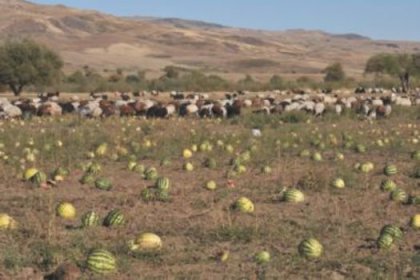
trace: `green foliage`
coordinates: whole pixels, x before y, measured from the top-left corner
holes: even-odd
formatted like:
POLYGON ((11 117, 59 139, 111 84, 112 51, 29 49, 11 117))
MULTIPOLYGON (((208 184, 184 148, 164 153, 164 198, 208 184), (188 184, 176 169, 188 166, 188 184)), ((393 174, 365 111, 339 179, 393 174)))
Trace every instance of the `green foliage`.
POLYGON ((420 76, 420 54, 379 54, 373 56, 367 61, 365 69, 365 73, 373 73, 378 75, 382 74, 391 76, 392 77, 398 77, 404 90, 407 90, 409 86, 411 76, 420 76))
POLYGON ((177 67, 172 66, 168 66, 164 68, 165 76, 166 77, 170 79, 178 78, 179 76, 179 71, 175 68, 177 67))
POLYGON ((334 63, 325 68, 324 71, 325 75, 324 80, 326 82, 339 82, 344 80, 345 78, 345 73, 340 63, 334 63))
POLYGON ((59 55, 46 47, 38 44, 36 42, 29 40, 23 40, 21 41, 8 41, 1 46, 0 47, 0 84, 9 86, 15 95, 19 95, 25 86, 33 85, 38 86, 50 85, 58 81, 63 63, 59 55))
POLYGON ((273 75, 270 80, 269 83, 269 87, 272 89, 283 89, 285 86, 284 80, 278 75, 273 75))

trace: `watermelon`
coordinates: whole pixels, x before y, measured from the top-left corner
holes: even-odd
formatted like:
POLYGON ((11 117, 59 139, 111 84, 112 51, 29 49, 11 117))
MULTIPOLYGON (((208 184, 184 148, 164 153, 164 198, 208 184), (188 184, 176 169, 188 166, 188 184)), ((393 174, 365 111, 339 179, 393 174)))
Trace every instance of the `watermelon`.
POLYGON ((384 174, 388 176, 391 176, 397 174, 397 167, 395 165, 391 164, 387 165, 386 166, 384 169, 384 174))
POLYGON ((420 196, 410 196, 409 202, 411 203, 409 204, 416 205, 420 205, 420 196))
POLYGON ((420 150, 413 152, 411 156, 412 159, 420 161, 420 150))
POLYGON ((393 181, 389 179, 385 179, 381 184, 381 188, 383 191, 390 192, 394 191, 397 187, 396 183, 393 181))
POLYGON ((95 182, 95 178, 92 174, 86 173, 88 174, 84 174, 80 180, 80 183, 83 184, 91 184, 95 182))
POLYGON ((394 240, 395 239, 402 239, 403 235, 403 234, 402 230, 398 227, 394 225, 385 225, 381 230, 380 234, 382 235, 384 234, 388 234, 392 236, 394 240))
POLYGON ((321 243, 315 239, 313 238, 303 240, 299 245, 298 248, 299 253, 303 256, 309 258, 316 258, 321 256, 323 252, 323 247, 321 243))
POLYGON ((90 271, 101 274, 105 274, 110 273, 116 271, 117 266, 117 262, 115 256, 114 258, 113 254, 106 250, 102 249, 96 249, 92 251, 89 253, 86 263, 87 263, 87 267, 90 271))
POLYGON ((23 177, 26 181, 30 181, 39 171, 35 168, 30 168, 26 170, 25 171, 23 175, 23 177))
POLYGON ((129 242, 129 246, 130 250, 134 251, 138 250, 145 251, 153 251, 161 249, 162 245, 162 243, 161 238, 157 235, 153 233, 144 233, 137 236, 138 237, 134 240, 130 240, 129 242))
POLYGON ((270 174, 272 172, 272 168, 270 166, 266 165, 267 166, 264 166, 261 170, 262 173, 265 174, 270 174))
POLYGON ((239 158, 234 158, 230 160, 230 164, 233 166, 236 166, 241 164, 241 159, 239 158))
POLYGON ((302 150, 299 154, 300 157, 310 157, 311 153, 309 150, 305 149, 306 150, 302 150))
POLYGON ((169 179, 165 177, 161 177, 159 178, 158 178, 155 184, 155 186, 159 191, 163 191, 167 192, 169 191, 170 183, 169 179))
POLYGON ((145 166, 141 164, 137 164, 133 169, 134 172, 141 174, 143 174, 145 170, 145 166))
POLYGON ((101 190, 109 191, 112 187, 112 183, 107 179, 105 178, 98 178, 95 182, 95 187, 101 190))
POLYGON ((156 169, 157 168, 151 167, 147 168, 144 172, 144 178, 147 180, 153 180, 157 178, 158 177, 158 173, 156 169))
POLYGON ((52 175, 53 175, 53 178, 57 176, 65 177, 69 175, 70 171, 67 168, 59 167, 56 169, 55 169, 52 175))
POLYGON ((271 257, 269 252, 267 251, 261 251, 256 254, 254 258, 257 263, 260 264, 268 263, 270 261, 271 257))
POLYGON ((141 192, 141 196, 143 199, 143 200, 147 202, 147 201, 151 201, 155 199, 155 190, 147 188, 145 189, 141 192))
POLYGON ((0 230, 5 230, 14 229, 17 227, 17 223, 12 217, 7 214, 3 213, 0 213, 0 230))
POLYGON ((160 161, 160 166, 167 166, 171 164, 171 161, 167 158, 165 158, 160 161))
POLYGON ((82 223, 82 227, 90 227, 95 226, 99 224, 99 216, 93 211, 89 211, 83 215, 81 219, 82 223))
POLYGON ((93 162, 91 162, 87 167, 87 173, 92 174, 97 174, 101 172, 102 168, 99 163, 93 162))
POLYGON ((356 145, 356 152, 359 153, 364 153, 366 152, 366 148, 363 144, 360 144, 356 145))
POLYGON ((317 161, 321 161, 323 160, 322 155, 322 154, 318 152, 314 152, 312 156, 312 160, 317 161))
POLYGON ((113 209, 115 210, 111 210, 105 218, 104 221, 104 225, 108 227, 118 226, 124 224, 125 220, 124 216, 120 210, 118 209, 113 209))
POLYGON ((127 166, 130 171, 134 171, 134 169, 137 165, 138 164, 134 161, 129 161, 127 166))
POLYGON ((108 147, 107 143, 103 143, 101 144, 97 147, 97 148, 95 152, 97 156, 103 156, 107 153, 108 147))
POLYGON ((298 203, 304 201, 304 195, 300 190, 296 189, 290 189, 283 192, 283 201, 288 202, 298 203))
POLYGON ((208 158, 208 160, 207 158, 204 165, 208 168, 213 169, 217 167, 217 165, 216 160, 212 158, 208 158))
POLYGON ((408 197, 407 193, 403 190, 399 189, 395 189, 395 190, 391 192, 391 199, 394 201, 403 202, 401 203, 406 203, 408 201, 408 197))
POLYGON ((251 200, 245 197, 241 197, 235 202, 234 207, 236 209, 244 213, 252 213, 254 210, 254 205, 251 200))
POLYGON ((65 219, 71 219, 75 218, 76 214, 76 210, 74 206, 70 203, 66 202, 61 202, 57 207, 56 211, 58 216, 59 216, 65 219))
POLYGON ((385 233, 380 235, 377 241, 377 244, 378 248, 383 249, 387 249, 391 247, 394 241, 394 239, 392 235, 385 233))
POLYGON ((39 186, 47 182, 47 176, 44 172, 40 171, 36 173, 31 179, 31 181, 37 185, 38 186, 39 186))
POLYGON ((170 200, 170 196, 168 192, 163 190, 158 190, 157 193, 157 199, 160 201, 165 202, 170 200))

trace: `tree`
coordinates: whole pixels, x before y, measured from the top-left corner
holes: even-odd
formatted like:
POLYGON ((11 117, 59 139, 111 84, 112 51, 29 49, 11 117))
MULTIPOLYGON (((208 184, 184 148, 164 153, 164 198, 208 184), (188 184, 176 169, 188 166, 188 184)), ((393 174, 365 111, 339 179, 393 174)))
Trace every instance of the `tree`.
POLYGON ((410 80, 412 76, 420 74, 420 54, 380 54, 372 56, 367 62, 365 69, 365 73, 386 74, 393 77, 398 77, 400 81, 402 88, 404 92, 408 91, 410 86, 410 80))
POLYGON ((177 67, 171 66, 167 66, 164 68, 165 76, 166 77, 170 79, 177 79, 179 76, 179 71, 175 68, 177 67))
POLYGON ((340 63, 335 63, 328 66, 324 69, 323 73, 325 73, 324 80, 326 82, 339 82, 344 80, 345 78, 345 73, 340 63))
POLYGON ((272 89, 276 89, 276 90, 280 89, 284 87, 284 82, 283 78, 282 78, 278 75, 273 75, 270 79, 269 83, 269 87, 272 89))
POLYGON ((0 47, 0 84, 9 86, 15 95, 18 97, 25 86, 34 85, 49 85, 56 81, 58 81, 60 76, 60 70, 63 65, 61 58, 54 52, 48 49, 47 47, 40 45, 33 41, 29 40, 23 40, 21 41, 8 41, 1 46, 0 47))

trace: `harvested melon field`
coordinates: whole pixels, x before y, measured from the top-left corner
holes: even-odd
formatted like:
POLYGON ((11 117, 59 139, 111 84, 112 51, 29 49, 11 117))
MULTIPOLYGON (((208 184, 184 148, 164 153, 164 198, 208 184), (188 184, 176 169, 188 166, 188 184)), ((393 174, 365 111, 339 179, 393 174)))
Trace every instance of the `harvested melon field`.
POLYGON ((403 109, 396 108, 390 118, 372 121, 363 120, 350 113, 338 117, 329 114, 316 118, 299 111, 270 116, 247 113, 228 120, 184 118, 150 120, 134 118, 81 119, 76 116, 5 121, 0 123, 0 192, 0 279, 420 279, 420 113, 417 107, 403 109))

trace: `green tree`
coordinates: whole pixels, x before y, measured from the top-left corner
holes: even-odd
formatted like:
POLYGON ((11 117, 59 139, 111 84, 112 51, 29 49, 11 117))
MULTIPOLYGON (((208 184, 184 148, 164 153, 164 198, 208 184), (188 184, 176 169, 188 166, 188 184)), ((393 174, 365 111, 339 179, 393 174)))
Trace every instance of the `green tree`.
POLYGON ((0 48, 0 84, 9 86, 15 95, 18 97, 25 86, 34 85, 39 85, 43 86, 52 84, 60 79, 60 70, 64 64, 59 56, 59 55, 42 45, 30 40, 23 40, 21 41, 6 41, 0 48))
POLYGON ((345 73, 341 64, 342 63, 335 63, 328 66, 324 69, 323 73, 325 73, 324 80, 326 82, 339 82, 344 80, 345 78, 345 73))
POLYGON ((166 77, 171 79, 175 79, 179 77, 179 71, 175 68, 177 67, 171 66, 167 66, 164 68, 165 76, 166 77))
POLYGON ((270 79, 269 83, 269 87, 272 89, 280 89, 284 88, 284 82, 283 78, 282 78, 278 75, 273 75, 270 79))
POLYGON ((402 87, 404 92, 409 91, 411 77, 420 74, 420 54, 379 54, 373 56, 367 61, 365 69, 365 73, 386 74, 390 76, 399 78, 402 87))

